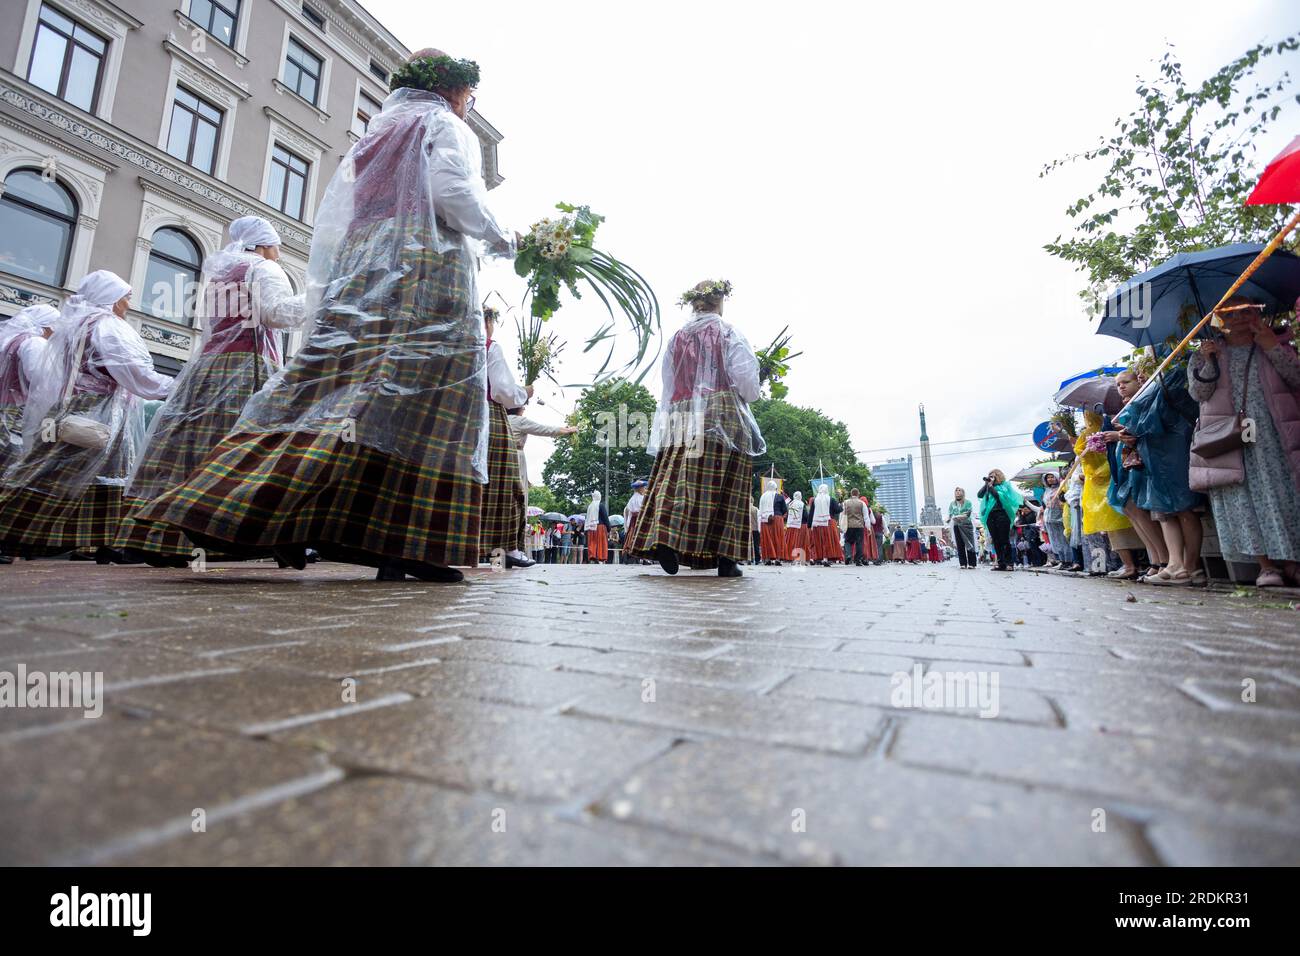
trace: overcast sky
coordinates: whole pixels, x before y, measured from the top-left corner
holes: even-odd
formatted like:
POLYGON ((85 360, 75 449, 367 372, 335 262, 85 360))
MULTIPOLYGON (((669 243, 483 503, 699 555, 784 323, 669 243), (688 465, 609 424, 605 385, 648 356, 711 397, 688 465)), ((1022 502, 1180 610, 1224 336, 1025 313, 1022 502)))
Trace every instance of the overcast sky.
MULTIPOLYGON (((792 367, 789 399, 845 422, 860 451, 916 443, 918 403, 925 403, 931 443, 1028 432, 1047 416, 1059 381, 1125 354, 1125 342, 1096 335, 1076 296, 1081 280, 1041 248, 1069 227, 1064 207, 1099 182, 1102 169, 1081 167, 1040 180, 1045 162, 1089 147, 1135 104, 1135 76, 1150 77, 1167 41, 1175 45, 1189 79, 1200 80, 1259 41, 1276 41, 1298 26, 1294 5, 1281 0, 984 4, 772 3, 662 0, 654 4, 497 2, 417 6, 406 0, 366 0, 367 7, 409 47, 435 46, 481 64, 478 110, 506 136, 499 153, 505 183, 490 194, 498 219, 522 232, 560 200, 588 204, 607 217, 597 245, 639 268, 661 297, 666 335, 681 325, 684 313, 673 305, 681 291, 705 277, 728 277, 736 287, 726 313, 758 348, 789 323, 804 354, 792 367)), ((1015 470, 1039 455, 1026 438, 933 447, 938 503, 944 509, 956 483, 973 490, 990 467, 1015 470)), ((603 310, 586 302, 566 305, 551 323, 569 343, 561 381, 582 381, 581 340, 602 321, 603 310)), ((489 266, 480 281, 518 303, 523 286, 508 267, 489 266)), ((544 389, 546 404, 534 416, 557 424, 579 392, 544 389)), ((1263 164, 1300 130, 1294 109, 1259 153, 1263 164)), ((530 477, 537 484, 551 442, 529 440, 530 477)), ((868 463, 908 452, 904 450, 861 454, 868 463)), ((513 359, 513 326, 502 340, 513 359)))

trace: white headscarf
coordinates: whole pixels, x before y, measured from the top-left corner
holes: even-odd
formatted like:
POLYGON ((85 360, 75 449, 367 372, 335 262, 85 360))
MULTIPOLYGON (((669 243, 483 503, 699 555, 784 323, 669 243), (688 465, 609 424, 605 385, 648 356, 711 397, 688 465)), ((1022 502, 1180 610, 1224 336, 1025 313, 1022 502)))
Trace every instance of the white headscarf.
POLYGON ((601 492, 595 491, 586 513, 585 528, 589 530, 596 527, 599 523, 601 492))
POLYGON ((281 237, 268 220, 257 216, 246 216, 235 220, 229 225, 230 241, 222 251, 229 253, 252 250, 259 246, 281 246, 281 237))
POLYGON ((801 491, 795 491, 793 498, 788 504, 789 522, 792 526, 796 526, 802 523, 802 519, 804 508, 804 503, 801 491))
POLYGON ((52 329, 59 315, 59 311, 53 307, 45 304, 38 304, 24 308, 7 320, 0 323, 0 351, 19 335, 32 334, 40 335, 46 329, 52 329))
POLYGON ((813 526, 824 526, 829 523, 830 511, 830 505, 829 482, 820 485, 814 501, 814 507, 813 526))
MULTIPOLYGON (((86 304, 104 309, 109 309, 132 291, 130 284, 109 270, 98 270, 87 275, 82 279, 74 296, 69 299, 69 305, 78 299, 82 300, 80 304, 86 304)), ((70 312, 65 305, 64 316, 70 312)))
POLYGON ((766 521, 774 515, 774 502, 777 488, 776 481, 770 480, 766 484, 766 489, 760 499, 759 510, 760 521, 766 521))

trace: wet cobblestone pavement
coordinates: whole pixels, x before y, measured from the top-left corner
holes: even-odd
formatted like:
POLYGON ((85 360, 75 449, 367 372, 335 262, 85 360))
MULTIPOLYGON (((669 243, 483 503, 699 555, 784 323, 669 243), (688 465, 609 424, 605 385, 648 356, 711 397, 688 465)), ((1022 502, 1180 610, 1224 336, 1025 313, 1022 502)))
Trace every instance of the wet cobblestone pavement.
POLYGON ((0 673, 102 672, 104 715, 89 720, 76 708, 0 707, 0 863, 217 864, 1276 864, 1300 862, 1300 614, 1282 598, 1144 587, 1070 577, 938 567, 748 568, 742 581, 640 567, 552 567, 472 574, 459 586, 372 582, 366 570, 321 563, 300 573, 259 565, 214 565, 204 573, 40 561, 0 568, 0 673), (984 700, 901 707, 890 681, 900 671, 927 686, 939 679, 997 680, 996 717, 984 700))

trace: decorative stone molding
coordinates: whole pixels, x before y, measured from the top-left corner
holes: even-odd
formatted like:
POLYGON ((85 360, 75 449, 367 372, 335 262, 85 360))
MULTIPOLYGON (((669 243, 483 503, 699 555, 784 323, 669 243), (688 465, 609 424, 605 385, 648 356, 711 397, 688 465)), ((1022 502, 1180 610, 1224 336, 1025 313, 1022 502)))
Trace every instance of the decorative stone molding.
POLYGON ((316 106, 288 87, 279 78, 275 78, 272 82, 275 89, 278 94, 291 97, 304 107, 314 112, 322 125, 326 124, 330 118, 330 114, 316 106))
POLYGON ((4 282, 0 282, 0 305, 12 307, 12 313, 36 304, 45 304, 57 307, 62 303, 59 297, 48 292, 38 291, 4 282))
POLYGON ((152 324, 152 322, 141 320, 139 330, 141 337, 146 341, 166 346, 173 349, 184 350, 187 354, 193 342, 192 335, 164 326, 152 324))
POLYGON ((330 145, 315 136, 269 106, 263 106, 263 112, 270 119, 272 134, 277 140, 303 154, 305 158, 318 162, 322 155, 330 149, 330 145))
POLYGON ((202 59, 179 42, 172 32, 161 42, 165 50, 172 57, 181 61, 177 71, 182 71, 186 83, 196 88, 196 92, 200 92, 229 107, 232 101, 246 100, 251 95, 248 83, 235 81, 222 74, 211 59, 202 59))

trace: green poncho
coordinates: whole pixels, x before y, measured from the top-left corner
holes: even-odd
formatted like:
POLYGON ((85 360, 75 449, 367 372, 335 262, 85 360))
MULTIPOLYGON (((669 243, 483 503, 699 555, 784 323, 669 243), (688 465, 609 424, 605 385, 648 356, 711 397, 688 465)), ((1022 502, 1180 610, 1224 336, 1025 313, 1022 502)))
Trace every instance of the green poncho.
POLYGON ((987 528, 988 518, 992 512, 996 502, 1000 504, 1013 524, 1017 517, 1018 510, 1024 502, 1023 496, 1013 487, 1008 480, 991 487, 990 491, 981 500, 981 521, 987 528))

